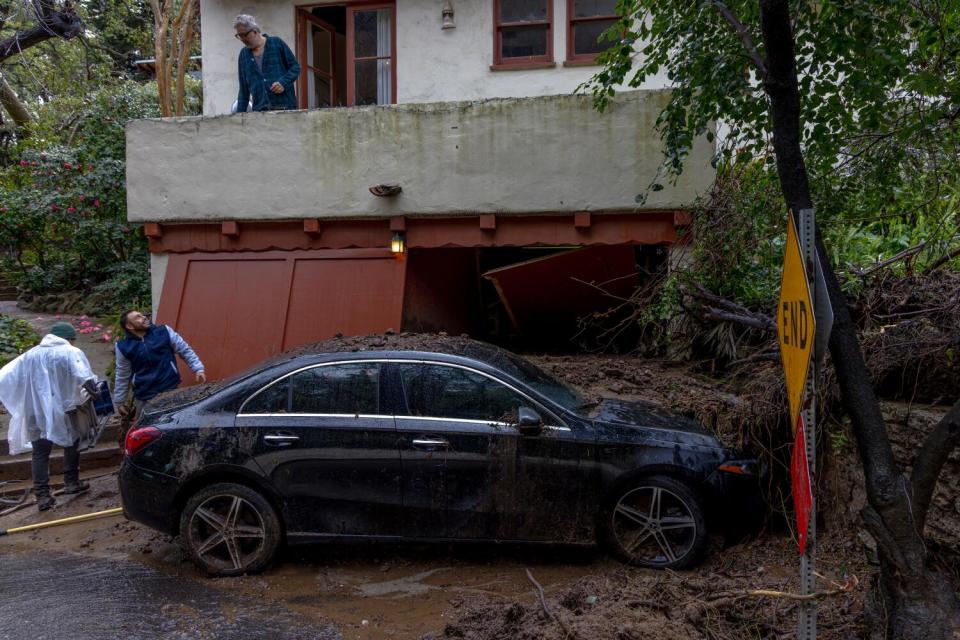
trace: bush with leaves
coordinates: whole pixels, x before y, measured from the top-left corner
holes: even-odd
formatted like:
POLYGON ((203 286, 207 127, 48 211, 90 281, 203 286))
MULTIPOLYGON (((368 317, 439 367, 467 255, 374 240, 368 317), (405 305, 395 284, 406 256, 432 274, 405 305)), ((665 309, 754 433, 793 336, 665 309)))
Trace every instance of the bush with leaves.
POLYGON ((33 329, 29 323, 24 320, 0 314, 0 366, 4 365, 40 342, 40 336, 33 329))

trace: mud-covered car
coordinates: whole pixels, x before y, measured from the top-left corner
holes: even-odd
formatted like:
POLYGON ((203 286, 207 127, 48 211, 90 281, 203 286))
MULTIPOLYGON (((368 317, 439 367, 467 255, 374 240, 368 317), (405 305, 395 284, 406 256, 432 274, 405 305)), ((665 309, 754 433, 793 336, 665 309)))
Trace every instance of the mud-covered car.
POLYGON ((334 340, 276 358, 224 382, 169 393, 150 403, 127 435, 119 483, 125 516, 180 538, 197 565, 212 575, 235 575, 264 569, 280 545, 348 538, 521 541, 585 544, 600 542, 625 563, 677 569, 697 563, 708 542, 708 526, 741 523, 744 510, 756 508, 756 463, 726 448, 696 422, 643 403, 608 399, 590 401, 517 355, 487 344, 462 338, 444 338, 407 345, 398 337, 373 350, 345 349, 334 340))

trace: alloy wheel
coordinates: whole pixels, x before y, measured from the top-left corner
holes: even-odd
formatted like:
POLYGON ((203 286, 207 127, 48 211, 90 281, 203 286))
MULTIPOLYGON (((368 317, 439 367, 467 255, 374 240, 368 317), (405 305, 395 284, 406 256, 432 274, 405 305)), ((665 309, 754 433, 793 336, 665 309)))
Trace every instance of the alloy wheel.
POLYGON ((618 544, 633 563, 653 567, 679 566, 696 547, 698 536, 698 525, 694 507, 674 492, 659 486, 640 486, 624 494, 616 504, 612 517, 612 532, 618 544))
POLYGON ((215 571, 243 572, 259 558, 266 542, 266 529, 263 517, 255 506, 243 498, 235 495, 223 494, 209 497, 195 509, 190 519, 189 531, 190 543, 200 561, 215 571))

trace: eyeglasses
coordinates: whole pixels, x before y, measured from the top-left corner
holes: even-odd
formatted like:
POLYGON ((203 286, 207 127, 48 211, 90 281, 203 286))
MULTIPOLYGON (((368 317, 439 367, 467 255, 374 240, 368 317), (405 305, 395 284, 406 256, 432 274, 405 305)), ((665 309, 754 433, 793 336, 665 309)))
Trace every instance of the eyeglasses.
POLYGON ((247 31, 242 33, 236 33, 235 36, 238 39, 242 39, 249 35, 252 32, 256 31, 256 29, 251 29, 247 31))

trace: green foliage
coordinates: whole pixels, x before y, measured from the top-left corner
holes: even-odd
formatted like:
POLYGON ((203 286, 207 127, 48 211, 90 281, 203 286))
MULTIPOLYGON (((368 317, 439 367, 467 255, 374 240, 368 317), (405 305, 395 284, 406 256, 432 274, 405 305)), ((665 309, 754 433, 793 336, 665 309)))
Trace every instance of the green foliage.
POLYGON ((39 343, 41 337, 35 332, 29 323, 23 320, 0 314, 0 366, 4 365, 28 349, 39 343))
MULTIPOLYGON (((801 102, 802 142, 808 169, 816 176, 834 172, 838 155, 856 148, 855 153, 914 140, 918 134, 951 128, 957 118, 957 98, 960 94, 957 51, 960 47, 960 7, 954 3, 902 0, 879 3, 869 0, 803 0, 791 4, 801 102)), ((677 176, 696 136, 712 137, 713 122, 724 122, 730 126, 717 155, 726 160, 768 159, 772 132, 761 64, 765 57, 759 25, 759 4, 753 0, 688 2, 683 0, 620 0, 616 9, 621 18, 610 30, 610 34, 627 34, 599 57, 604 68, 584 87, 592 92, 598 107, 603 108, 619 86, 637 87, 657 75, 665 75, 674 88, 670 100, 656 122, 664 141, 664 169, 667 175, 677 176), (743 26, 743 39, 734 25, 743 26)))
MULTIPOLYGON (((125 83, 117 88, 100 91, 82 99, 83 111, 76 116, 74 126, 67 139, 52 142, 37 135, 24 142, 17 160, 0 171, 0 242, 11 251, 5 267, 17 276, 22 289, 34 294, 87 289, 115 276, 118 263, 125 274, 131 264, 138 264, 147 272, 146 242, 138 228, 126 221, 125 164, 125 123, 131 119, 157 115, 156 103, 150 92, 133 83, 125 83)), ((141 282, 126 291, 140 299, 141 282)))

